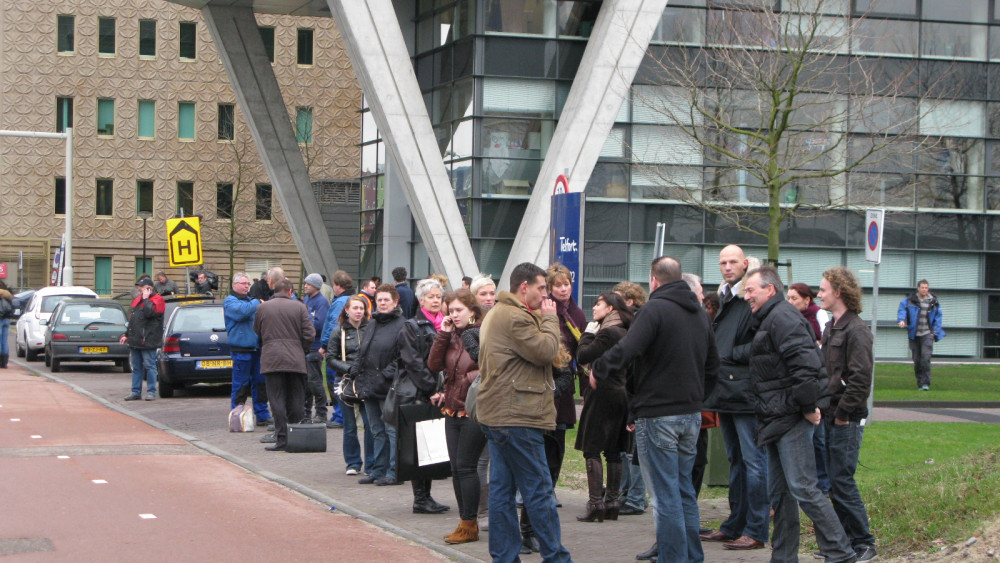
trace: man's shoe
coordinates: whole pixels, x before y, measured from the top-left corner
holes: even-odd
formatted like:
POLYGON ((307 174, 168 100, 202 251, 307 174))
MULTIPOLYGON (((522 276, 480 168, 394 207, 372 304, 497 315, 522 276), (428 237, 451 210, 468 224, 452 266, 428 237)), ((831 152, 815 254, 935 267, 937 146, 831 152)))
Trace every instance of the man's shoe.
POLYGON ((699 536, 702 541, 723 542, 731 542, 737 539, 720 532, 722 531, 718 531, 707 534, 699 534, 699 536))
POLYGON ((765 544, 744 535, 737 539, 723 544, 723 548, 731 550, 747 550, 760 549, 766 546, 765 544))
POLYGON ((358 469, 351 467, 353 468, 348 468, 345 473, 347 475, 358 475, 359 473, 358 469))
POLYGON ((404 482, 394 478, 383 477, 374 481, 375 486, 389 486, 402 485, 404 482))
POLYGON ((371 475, 366 475, 366 476, 358 480, 358 483, 363 485, 370 484, 374 483, 376 480, 381 479, 371 475))
POLYGON ((333 421, 327 421, 325 424, 327 429, 338 429, 343 428, 343 424, 333 421))
POLYGON ((269 419, 256 419, 255 424, 256 427, 264 427, 272 424, 272 419, 268 418, 269 419))
POLYGON ((287 450, 285 445, 272 444, 274 445, 266 446, 264 449, 267 451, 283 451, 287 450))
POLYGON ((534 552, 535 553, 540 553, 540 545, 538 540, 534 533, 527 535, 522 535, 522 546, 520 552, 526 554, 534 552))
POLYGON ((625 505, 619 510, 619 515, 637 515, 644 514, 645 510, 637 508, 630 505, 625 505))
POLYGON ((929 385, 924 385, 919 388, 920 391, 929 391, 930 389, 929 385))
POLYGON ((636 555, 636 560, 643 561, 647 560, 650 561, 655 561, 658 557, 658 545, 655 541, 650 549, 645 552, 636 555))
POLYGON ((272 433, 271 434, 267 434, 261 437, 260 440, 261 443, 272 444, 277 442, 276 435, 272 433))
POLYGON ((130 401, 141 400, 141 396, 135 394, 131 394, 122 399, 125 401, 130 401))
POLYGON ((700 527, 699 530, 699 536, 711 534, 713 531, 713 529, 705 527, 700 527))
POLYGON ((151 401, 156 400, 157 396, 153 393, 147 393, 146 397, 145 395, 145 400, 147 401, 151 401))
POLYGON ((860 562, 870 561, 877 558, 877 553, 875 547, 870 545, 859 545, 854 548, 857 555, 857 561, 860 562))

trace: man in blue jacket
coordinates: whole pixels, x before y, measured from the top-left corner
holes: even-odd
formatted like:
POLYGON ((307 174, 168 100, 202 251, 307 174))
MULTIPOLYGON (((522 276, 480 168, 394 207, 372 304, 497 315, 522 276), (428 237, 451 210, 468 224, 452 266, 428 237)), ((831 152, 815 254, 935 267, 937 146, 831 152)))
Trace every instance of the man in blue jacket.
POLYGON ((258 425, 267 425, 272 420, 269 412, 264 378, 260 371, 260 358, 259 339, 253 328, 254 318, 260 301, 249 297, 251 282, 249 275, 241 272, 234 275, 230 293, 223 301, 224 318, 233 365, 232 374, 231 408, 246 401, 247 397, 251 396, 258 425))
POLYGON ((926 279, 918 281, 917 292, 902 300, 898 309, 897 319, 899 328, 908 328, 909 344, 914 365, 914 370, 918 387, 921 391, 930 391, 931 359, 934 343, 947 335, 942 329, 942 313, 937 297, 929 291, 929 284, 926 279))

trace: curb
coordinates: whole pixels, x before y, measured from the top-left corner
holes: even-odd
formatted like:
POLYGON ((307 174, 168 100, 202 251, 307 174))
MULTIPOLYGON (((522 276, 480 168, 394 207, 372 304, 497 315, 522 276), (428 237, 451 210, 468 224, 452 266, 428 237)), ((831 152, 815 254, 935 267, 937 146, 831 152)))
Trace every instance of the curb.
POLYGON ((440 544, 360 510, 292 480, 263 469, 248 461, 191 435, 175 430, 142 415, 128 410, 88 391, 75 384, 54 375, 42 372, 19 360, 12 359, 9 361, 42 378, 63 385, 109 409, 143 422, 157 429, 183 440, 204 451, 227 461, 263 478, 296 492, 324 506, 328 506, 330 511, 339 511, 347 515, 363 521, 442 555, 452 560, 468 563, 482 563, 481 559, 473 557, 465 553, 440 544))

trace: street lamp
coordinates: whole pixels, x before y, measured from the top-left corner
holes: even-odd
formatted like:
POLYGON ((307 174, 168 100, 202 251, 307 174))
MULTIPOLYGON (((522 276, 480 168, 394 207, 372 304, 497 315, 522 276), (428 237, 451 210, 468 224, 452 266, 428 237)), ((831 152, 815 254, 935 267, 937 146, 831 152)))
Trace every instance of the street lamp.
POLYGON ((148 211, 139 211, 136 215, 143 220, 143 239, 142 262, 142 273, 148 273, 152 275, 150 272, 145 272, 146 266, 146 253, 147 231, 147 220, 152 217, 152 212, 148 211))

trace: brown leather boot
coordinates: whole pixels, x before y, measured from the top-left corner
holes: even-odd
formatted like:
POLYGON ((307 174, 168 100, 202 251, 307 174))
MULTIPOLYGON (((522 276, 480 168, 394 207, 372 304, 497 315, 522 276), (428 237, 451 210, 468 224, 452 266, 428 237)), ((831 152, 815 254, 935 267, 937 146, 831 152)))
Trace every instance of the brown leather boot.
POLYGON ((586 459, 586 471, 588 483, 589 500, 586 506, 587 510, 583 515, 577 517, 577 520, 583 522, 603 522, 605 515, 605 506, 603 498, 603 467, 600 458, 595 459, 586 459))
POLYGON ((620 500, 620 490, 622 474, 622 465, 620 461, 617 462, 607 461, 607 483, 604 502, 605 506, 605 518, 608 520, 617 520, 621 505, 620 500))
POLYGON ((479 540, 479 530, 477 520, 462 520, 456 530, 451 534, 444 537, 445 542, 449 544, 458 544, 471 542, 479 540))

